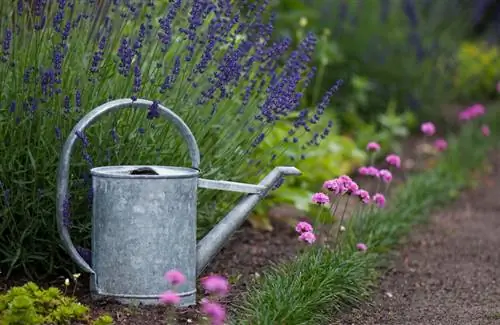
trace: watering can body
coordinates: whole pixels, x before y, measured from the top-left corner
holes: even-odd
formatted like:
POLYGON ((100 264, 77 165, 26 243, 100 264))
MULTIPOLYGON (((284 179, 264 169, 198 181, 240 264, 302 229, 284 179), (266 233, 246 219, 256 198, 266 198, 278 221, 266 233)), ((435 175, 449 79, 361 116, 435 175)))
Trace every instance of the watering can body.
POLYGON ((167 284, 163 276, 167 270, 176 269, 185 274, 186 282, 176 289, 181 297, 181 305, 194 305, 196 284, 196 212, 198 171, 189 168, 150 166, 158 175, 132 175, 131 172, 145 166, 111 166, 92 169, 93 198, 92 231, 92 267, 96 274, 94 296, 113 297, 124 303, 133 303, 154 304, 158 302, 158 293, 168 290, 167 284))
POLYGON ((159 304, 159 294, 171 288, 163 276, 166 271, 175 269, 186 275, 186 282, 174 289, 181 298, 180 307, 196 304, 196 278, 227 241, 233 232, 239 228, 253 208, 284 175, 300 175, 299 171, 293 167, 277 167, 257 185, 204 179, 200 178, 199 164, 200 156, 195 138, 185 123, 175 113, 158 104, 159 113, 175 125, 187 143, 192 163, 192 167, 146 166, 113 166, 99 167, 91 169, 93 194, 92 233, 92 267, 79 255, 71 240, 65 217, 68 197, 69 165, 73 147, 79 134, 106 113, 129 107, 150 108, 153 102, 145 100, 120 99, 102 105, 90 112, 74 127, 63 148, 58 169, 57 216, 58 228, 63 244, 74 261, 84 270, 91 274, 91 293, 93 298, 113 298, 125 304, 159 304), (245 194, 232 210, 198 244, 196 240, 197 190, 201 188, 239 192, 245 194))

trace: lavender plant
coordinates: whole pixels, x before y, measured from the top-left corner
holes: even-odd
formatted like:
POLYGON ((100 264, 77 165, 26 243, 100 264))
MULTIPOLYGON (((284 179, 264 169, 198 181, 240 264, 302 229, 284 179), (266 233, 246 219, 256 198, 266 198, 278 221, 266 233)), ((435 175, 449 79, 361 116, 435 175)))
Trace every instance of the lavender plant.
MULTIPOLYGON (((66 220, 76 243, 88 248, 89 224, 89 208, 91 198, 89 167, 111 164, 140 164, 189 165, 186 147, 168 123, 160 120, 156 105, 160 103, 172 109, 186 121, 198 140, 202 155, 201 170, 205 178, 253 181, 270 167, 289 142, 287 138, 275 148, 271 148, 249 159, 279 120, 291 119, 289 137, 297 137, 311 133, 312 126, 322 120, 323 112, 338 85, 334 85, 315 109, 300 108, 302 93, 313 74, 308 65, 315 47, 315 37, 311 33, 293 50, 288 39, 272 41, 273 21, 264 19, 268 2, 238 1, 238 8, 229 0, 218 1, 190 0, 151 1, 39 0, 19 1, 0 4, 2 49, 0 56, 1 89, 0 96, 0 190, 3 195, 0 205, 0 265, 10 271, 21 269, 28 273, 68 266, 66 256, 61 250, 54 220, 56 188, 54 180, 61 146, 73 126, 85 113, 108 100, 122 98, 145 98, 156 102, 146 112, 132 109, 105 118, 79 136, 79 154, 73 157, 71 175, 71 196, 67 201, 66 220)), ((236 197, 223 192, 201 191, 199 195, 199 224, 201 232, 205 232, 236 197)), ((315 146, 321 140, 314 134, 310 134, 315 146)), ((322 122, 329 129, 331 123, 322 122)))

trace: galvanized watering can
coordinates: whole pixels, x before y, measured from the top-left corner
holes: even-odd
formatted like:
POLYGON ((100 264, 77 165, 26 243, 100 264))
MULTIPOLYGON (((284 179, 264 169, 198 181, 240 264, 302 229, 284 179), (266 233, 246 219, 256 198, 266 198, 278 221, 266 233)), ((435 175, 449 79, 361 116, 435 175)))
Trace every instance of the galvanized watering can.
POLYGON ((85 271, 91 274, 91 289, 93 298, 110 297, 127 304, 158 304, 159 294, 170 288, 162 276, 167 270, 176 269, 185 274, 188 281, 176 290, 181 298, 181 306, 194 305, 196 300, 196 279, 229 238, 232 233, 240 227, 255 206, 280 179, 284 175, 300 175, 300 171, 293 167, 276 167, 258 185, 202 179, 199 172, 200 155, 197 143, 191 131, 181 118, 162 105, 158 105, 159 113, 175 125, 187 143, 192 163, 191 168, 164 166, 112 166, 91 168, 93 193, 92 238, 92 267, 80 256, 72 242, 68 230, 64 224, 65 200, 68 196, 68 190, 70 159, 77 136, 104 114, 129 107, 146 109, 153 105, 153 101, 143 100, 118 99, 107 103, 96 108, 83 117, 73 129, 62 150, 57 177, 57 216, 58 228, 63 244, 73 260, 85 271), (197 191, 198 187, 245 193, 244 197, 235 206, 200 242, 196 242, 197 191))

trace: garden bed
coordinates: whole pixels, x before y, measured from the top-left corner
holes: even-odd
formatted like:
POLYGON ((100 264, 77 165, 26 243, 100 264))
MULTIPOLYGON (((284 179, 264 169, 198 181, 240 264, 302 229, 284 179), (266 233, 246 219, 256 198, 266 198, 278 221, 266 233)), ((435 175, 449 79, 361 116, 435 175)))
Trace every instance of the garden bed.
MULTIPOLYGON (((295 230, 284 220, 291 216, 297 220, 308 220, 304 213, 288 206, 278 206, 270 212, 274 229, 269 232, 253 229, 247 222, 242 226, 207 268, 204 275, 214 273, 227 276, 231 283, 231 292, 222 302, 231 309, 233 302, 238 301, 254 278, 264 273, 271 265, 281 263, 293 259, 304 246, 303 242, 298 242, 295 230)), ((91 306, 93 315, 110 314, 117 324, 157 324, 166 318, 166 310, 165 306, 147 307, 133 307, 121 305, 112 301, 102 301, 94 302, 89 299, 88 275, 82 274, 74 295, 83 303, 91 306)), ((427 168, 430 160, 422 159, 425 139, 417 136, 407 139, 402 145, 403 169, 394 172, 393 188, 403 183, 409 174, 423 170, 427 168)), ((196 308, 187 308, 179 311, 179 317, 178 324, 193 324, 201 316, 196 308)), ((49 279, 37 282, 41 287, 55 286, 64 289, 64 276, 56 279, 49 279)), ((352 177, 370 191, 375 190, 375 182, 369 178, 356 176, 352 177)), ((24 279, 15 279, 4 282, 2 291, 13 285, 18 285, 24 283, 24 279)), ((380 166, 385 166, 383 161, 380 166)), ((73 288, 68 289, 71 293, 73 288)))
POLYGON ((476 187, 465 192, 450 206, 433 214, 429 224, 418 227, 394 256, 390 266, 383 275, 373 300, 340 317, 330 325, 354 324, 361 325, 384 324, 477 324, 483 325, 500 323, 500 290, 496 284, 499 280, 500 256, 495 248, 500 245, 500 219, 498 218, 500 190, 500 153, 496 152, 490 160, 492 162, 487 175, 475 178, 476 187))

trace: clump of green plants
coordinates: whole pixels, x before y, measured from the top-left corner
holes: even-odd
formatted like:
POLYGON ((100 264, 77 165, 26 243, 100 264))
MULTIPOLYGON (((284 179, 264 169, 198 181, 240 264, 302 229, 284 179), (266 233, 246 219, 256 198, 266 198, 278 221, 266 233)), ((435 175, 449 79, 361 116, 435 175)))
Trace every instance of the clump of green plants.
POLYGON ((498 90, 494 86, 500 78, 500 51, 496 46, 478 42, 474 43, 470 42, 464 42, 458 51, 458 68, 454 78, 454 85, 457 93, 457 97, 462 100, 476 100, 488 98, 493 98, 498 94, 498 90))
POLYGON ((58 288, 53 287, 46 289, 42 289, 32 281, 25 284, 26 285, 14 287, 5 293, 0 295, 0 323, 3 325, 39 325, 50 324, 59 325, 68 324, 73 321, 79 321, 83 323, 95 325, 108 325, 113 324, 113 319, 107 315, 100 316, 99 318, 92 320, 89 312, 89 308, 76 301, 74 297, 65 296, 58 288))
MULTIPOLYGON (((113 99, 128 98, 134 101, 140 97, 155 102, 148 110, 129 109, 104 117, 78 136, 78 142, 71 163, 70 195, 66 198, 65 221, 75 243, 84 248, 90 246, 90 209, 93 199, 89 169, 96 166, 137 164, 183 166, 191 166, 186 145, 173 126, 159 118, 157 106, 160 102, 181 117, 195 134, 202 156, 200 168, 203 178, 256 182, 277 164, 275 160, 295 138, 305 138, 304 153, 323 139, 315 136, 316 132, 329 133, 328 116, 324 113, 339 85, 335 82, 318 103, 302 108, 301 99, 315 72, 309 65, 318 39, 310 32, 294 47, 289 39, 274 40, 272 20, 265 19, 268 10, 266 2, 200 1, 70 1, 21 0, 0 5, 0 37, 2 41, 0 68, 2 90, 0 94, 0 212, 0 263, 8 275, 16 269, 35 275, 40 272, 54 272, 56 268, 71 267, 61 248, 54 218, 57 188, 54 181, 61 149, 73 126, 90 110, 113 99), (254 155, 279 121, 290 117, 286 138, 254 155), (321 130, 312 132, 312 125, 321 125, 321 130)), ((200 238, 218 221, 241 195, 222 191, 200 190, 198 197, 198 227, 200 238)))

